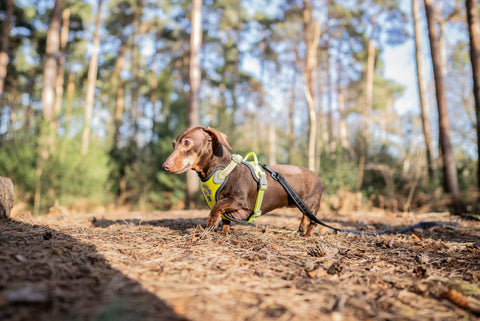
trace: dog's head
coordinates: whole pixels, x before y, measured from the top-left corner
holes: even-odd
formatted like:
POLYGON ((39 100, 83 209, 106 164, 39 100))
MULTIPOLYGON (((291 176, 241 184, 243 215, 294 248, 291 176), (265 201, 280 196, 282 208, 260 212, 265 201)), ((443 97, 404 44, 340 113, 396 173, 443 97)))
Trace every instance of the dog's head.
POLYGON ((231 150, 231 148, 227 140, 227 135, 215 129, 208 127, 195 127, 184 130, 173 142, 173 146, 174 150, 164 163, 163 166, 164 170, 171 173, 182 173, 190 169, 200 171, 199 166, 211 155, 221 156, 223 152, 223 145, 231 150))

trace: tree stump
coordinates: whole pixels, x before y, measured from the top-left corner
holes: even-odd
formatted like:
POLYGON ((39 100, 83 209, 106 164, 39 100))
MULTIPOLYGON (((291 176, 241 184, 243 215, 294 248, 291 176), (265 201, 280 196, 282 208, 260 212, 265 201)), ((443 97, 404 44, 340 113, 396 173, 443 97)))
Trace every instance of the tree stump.
POLYGON ((13 206, 14 202, 14 194, 13 183, 11 179, 7 177, 0 177, 0 218, 9 218, 10 216, 10 212, 13 206))

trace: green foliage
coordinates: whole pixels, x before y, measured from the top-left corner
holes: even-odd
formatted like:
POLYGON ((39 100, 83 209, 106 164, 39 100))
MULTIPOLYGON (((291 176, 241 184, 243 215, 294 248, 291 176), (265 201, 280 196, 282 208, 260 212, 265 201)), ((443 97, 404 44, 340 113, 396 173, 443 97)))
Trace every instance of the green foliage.
POLYGON ((5 176, 10 177, 13 181, 17 195, 22 199, 29 202, 33 202, 33 193, 35 189, 35 172, 37 155, 36 148, 36 140, 31 136, 21 136, 7 141, 0 141, 0 176, 5 176))
POLYGON ((321 163, 321 169, 319 175, 323 182, 324 186, 324 192, 329 195, 333 194, 342 187, 352 191, 355 189, 357 183, 358 163, 349 157, 347 151, 338 146, 333 153, 326 153, 322 154, 321 163))
MULTIPOLYGON (((110 194, 106 187, 106 180, 109 172, 107 164, 108 158, 104 150, 97 146, 93 146, 88 154, 84 158, 79 154, 80 147, 78 142, 72 140, 63 145, 66 149, 47 160, 46 164, 41 177, 41 187, 43 192, 41 211, 45 211, 57 202, 63 206, 69 206, 80 198, 87 198, 95 203, 103 203, 109 199, 110 194)), ((35 188, 35 176, 38 158, 37 149, 37 140, 35 136, 20 136, 10 140, 2 141, 0 151, 0 175, 11 177, 14 182, 17 198, 32 205, 35 188)))
POLYGON ((45 171, 44 176, 49 180, 55 196, 60 198, 60 202, 73 197, 85 197, 95 202, 102 203, 108 200, 111 196, 110 192, 107 188, 107 179, 109 171, 108 162, 108 155, 103 147, 95 143, 91 144, 88 154, 83 157, 80 153, 80 142, 77 140, 68 140, 68 143, 64 145, 66 150, 61 151, 59 156, 53 159, 49 164, 45 171))

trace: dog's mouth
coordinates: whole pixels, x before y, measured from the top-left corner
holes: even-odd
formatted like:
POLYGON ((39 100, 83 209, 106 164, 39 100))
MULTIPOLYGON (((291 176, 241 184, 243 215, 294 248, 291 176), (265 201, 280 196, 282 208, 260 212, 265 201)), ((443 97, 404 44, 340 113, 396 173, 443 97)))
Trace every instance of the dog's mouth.
POLYGON ((191 159, 187 158, 186 158, 179 162, 171 161, 167 159, 167 160, 163 165, 163 169, 168 172, 170 173, 177 174, 183 173, 187 171, 192 168, 191 159))
POLYGON ((168 172, 174 174, 180 174, 185 172, 189 170, 189 168, 184 168, 186 169, 174 170, 165 170, 168 172))

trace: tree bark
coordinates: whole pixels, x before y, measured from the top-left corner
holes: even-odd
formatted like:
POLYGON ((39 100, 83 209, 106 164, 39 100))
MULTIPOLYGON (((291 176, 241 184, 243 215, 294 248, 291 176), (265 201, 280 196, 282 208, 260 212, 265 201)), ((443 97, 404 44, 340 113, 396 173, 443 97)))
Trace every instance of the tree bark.
MULTIPOLYGON (((53 122, 53 132, 57 131, 59 124, 59 116, 60 116, 63 99, 64 86, 65 68, 65 62, 66 48, 68 40, 70 17, 71 12, 70 8, 64 8, 62 15, 62 30, 60 36, 60 55, 58 61, 58 69, 55 86, 56 88, 55 92, 56 92, 54 109, 53 122)), ((54 134, 51 140, 54 142, 55 140, 55 136, 54 134)))
POLYGON ((85 109, 84 120, 84 124, 82 133, 82 137, 81 154, 86 155, 88 151, 89 145, 90 132, 94 101, 94 95, 96 83, 98 67, 98 59, 100 39, 99 33, 100 25, 100 21, 102 0, 98 0, 98 6, 95 23, 95 29, 93 43, 93 51, 92 55, 90 59, 89 67, 87 79, 87 87, 85 109))
POLYGON ((297 70, 294 64, 293 69, 291 87, 292 88, 291 93, 291 98, 288 104, 288 115, 286 132, 287 150, 288 155, 287 162, 292 164, 293 159, 292 155, 294 151, 294 143, 295 139, 294 134, 294 112, 296 100, 296 92, 297 74, 297 70))
POLYGON ((9 218, 10 216, 10 212, 14 204, 14 191, 13 184, 11 179, 6 177, 0 177, 0 219, 3 218, 9 218))
POLYGON ((339 115, 339 133, 341 145, 344 150, 348 149, 349 147, 348 135, 346 122, 345 105, 342 86, 341 83, 342 65, 340 61, 337 61, 337 95, 338 95, 337 99, 339 115))
POLYGON ((3 97, 6 77, 7 73, 7 68, 9 59, 8 55, 9 47, 10 36, 11 24, 13 13, 13 6, 14 8, 13 0, 7 0, 6 3, 5 19, 3 25, 0 47, 0 99, 3 97))
POLYGON ((434 162, 432 138, 430 126, 429 112, 430 110, 428 103, 426 92, 426 83, 422 73, 423 65, 422 53, 421 32, 419 22, 420 18, 418 0, 412 0, 412 6, 414 29, 414 36, 415 40, 414 43, 415 49, 416 69, 418 90, 421 110, 421 117, 423 128, 426 151, 426 155, 428 171, 428 175, 431 180, 434 176, 434 162))
POLYGON ((326 144, 328 147, 328 151, 332 153, 335 149, 335 144, 333 132, 333 126, 334 128, 333 119, 333 101, 332 97, 334 88, 331 73, 330 71, 332 67, 331 58, 327 50, 326 55, 326 62, 327 66, 326 70, 327 94, 326 92, 327 100, 327 118, 326 116, 327 130, 326 144))
MULTIPOLYGON (((357 184, 356 189, 359 190, 363 184, 363 180, 366 162, 367 144, 370 121, 369 117, 372 109, 373 91, 374 72, 375 58, 375 48, 373 36, 368 40, 367 55, 366 75, 365 92, 365 101, 363 111, 364 122, 362 135, 361 140, 360 152, 359 159, 359 166, 357 180, 357 184)), ((375 24, 374 20, 372 23, 375 24)))
POLYGON ((444 189, 446 193, 451 193, 454 199, 459 199, 459 194, 458 179, 457 174, 456 165, 450 140, 450 125, 448 117, 448 113, 446 103, 444 81, 442 71, 442 62, 440 50, 438 42, 438 35, 435 20, 434 11, 432 5, 432 0, 424 0, 427 19, 429 40, 431 52, 435 84, 436 99, 439 118, 439 143, 441 151, 443 164, 442 167, 443 171, 444 189))
POLYGON ((478 155, 477 160, 478 164, 477 171, 477 187, 480 191, 480 29, 478 21, 479 20, 478 13, 478 7, 477 0, 466 0, 467 14, 467 19, 469 32, 470 46, 470 58, 472 67, 473 83, 473 92, 475 104, 476 118, 477 142, 477 151, 478 155))
POLYGON ((54 6, 52 13, 49 30, 47 35, 46 44, 46 54, 44 72, 43 86, 41 102, 42 102, 42 109, 43 119, 40 124, 40 131, 37 150, 39 156, 36 161, 35 182, 34 209, 34 214, 39 214, 42 186, 41 179, 47 160, 51 154, 53 143, 51 140, 53 134, 53 122, 55 91, 55 84, 57 72, 57 57, 59 50, 60 41, 59 33, 61 22, 61 16, 62 0, 56 0, 54 6))
MULTIPOLYGON (((188 127, 191 127, 199 125, 199 92, 201 80, 200 61, 199 53, 202 40, 202 25, 201 20, 202 0, 192 0, 191 23, 190 48, 189 74, 190 92, 188 114, 188 127)), ((189 208, 195 208, 194 197, 199 189, 199 183, 197 175, 190 170, 187 174, 187 194, 186 203, 189 208)))
POLYGON ((365 141, 367 139, 370 123, 370 119, 369 119, 372 108, 373 94, 374 69, 375 63, 375 53, 376 51, 373 38, 370 38, 368 42, 367 57, 365 93, 365 103, 363 112, 364 120, 363 136, 365 141))
POLYGON ((72 116, 73 104, 75 92, 75 75, 73 72, 71 65, 68 72, 68 78, 66 98, 66 105, 64 117, 64 126, 65 136, 62 143, 60 154, 60 158, 63 162, 65 160, 66 152, 67 152, 66 147, 69 142, 68 137, 70 130, 70 124, 72 116))
POLYGON ((114 73, 113 80, 116 96, 114 119, 113 149, 112 149, 115 153, 119 150, 120 134, 120 128, 123 122, 122 120, 124 108, 124 103, 125 99, 124 88, 125 85, 121 73, 124 68, 125 62, 125 58, 126 50, 124 41, 122 40, 119 51, 114 73))
MULTIPOLYGON (((134 4, 133 11, 134 19, 132 24, 133 28, 133 33, 131 39, 131 52, 132 50, 131 69, 132 78, 131 85, 131 104, 133 127, 133 140, 136 144, 138 146, 140 142, 139 136, 140 132, 139 120, 141 115, 140 105, 141 75, 142 70, 141 65, 141 61, 140 44, 138 40, 141 36, 143 8, 143 0, 139 0, 134 4)), ((132 155, 134 159, 138 155, 132 155)))
POLYGON ((60 42, 59 32, 61 24, 61 16, 62 0, 56 0, 52 13, 51 20, 46 42, 46 55, 44 73, 42 96, 42 111, 45 125, 40 126, 45 129, 40 136, 39 150, 42 158, 46 159, 51 152, 53 145, 52 137, 55 136, 53 118, 54 114, 55 86, 58 69, 57 60, 57 56, 59 52, 60 42))
POLYGON ((311 170, 316 171, 315 160, 317 133, 317 114, 314 101, 314 72, 317 67, 317 50, 320 33, 320 24, 314 20, 312 14, 312 3, 308 0, 303 0, 303 6, 302 10, 303 20, 303 25, 305 37, 306 52, 304 73, 305 83, 305 89, 304 89, 309 112, 310 130, 308 144, 308 168, 311 170))

